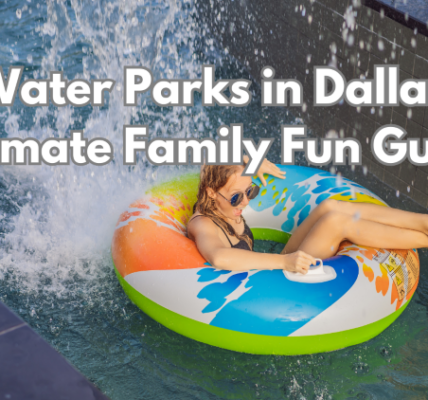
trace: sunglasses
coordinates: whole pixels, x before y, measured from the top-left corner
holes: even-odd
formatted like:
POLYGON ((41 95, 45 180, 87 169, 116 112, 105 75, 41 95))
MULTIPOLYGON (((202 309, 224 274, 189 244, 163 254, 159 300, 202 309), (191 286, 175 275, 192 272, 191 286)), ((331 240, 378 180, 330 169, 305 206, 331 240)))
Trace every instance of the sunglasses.
POLYGON ((219 192, 216 192, 219 194, 233 206, 231 207, 237 207, 242 201, 244 197, 244 195, 246 195, 249 200, 253 199, 258 195, 260 190, 259 186, 255 185, 251 185, 245 192, 245 194, 243 192, 239 192, 233 195, 231 199, 229 200, 219 192))

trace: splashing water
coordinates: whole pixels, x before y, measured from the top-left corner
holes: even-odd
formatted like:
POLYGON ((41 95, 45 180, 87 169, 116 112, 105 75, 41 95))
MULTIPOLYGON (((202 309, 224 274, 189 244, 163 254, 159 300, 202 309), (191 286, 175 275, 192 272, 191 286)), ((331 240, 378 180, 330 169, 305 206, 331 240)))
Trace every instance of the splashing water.
MULTIPOLYGON (((97 137, 107 138, 115 148, 115 160, 106 166, 40 166, 3 168, 0 176, 8 190, 16 190, 28 198, 13 222, 14 229, 4 237, 1 254, 0 278, 10 273, 19 281, 21 289, 34 290, 50 290, 58 294, 65 291, 64 282, 73 274, 82 279, 99 279, 100 265, 108 264, 108 251, 111 233, 118 215, 132 200, 140 196, 156 176, 144 157, 140 157, 138 164, 131 168, 122 165, 122 127, 126 124, 150 124, 150 136, 193 137, 211 130, 210 122, 201 107, 187 108, 172 107, 161 109, 142 97, 138 107, 124 107, 122 94, 124 65, 142 65, 151 69, 156 78, 195 78, 201 66, 193 59, 196 23, 192 18, 193 6, 189 1, 180 2, 170 1, 162 3, 134 1, 119 2, 95 1, 90 3, 73 0, 69 6, 61 2, 47 2, 45 22, 34 27, 33 33, 41 35, 43 52, 29 56, 40 65, 28 77, 47 78, 50 71, 63 70, 67 79, 111 78, 117 82, 108 99, 108 105, 102 108, 44 107, 28 109, 17 103, 4 117, 4 130, 8 137, 34 137, 41 141, 49 137, 68 137, 71 129, 84 128, 84 136, 89 139, 97 137), (81 50, 80 58, 73 57, 73 53, 81 50), (44 276, 39 281, 34 276, 44 276)), ((28 56, 22 54, 20 63, 25 64, 28 56)))

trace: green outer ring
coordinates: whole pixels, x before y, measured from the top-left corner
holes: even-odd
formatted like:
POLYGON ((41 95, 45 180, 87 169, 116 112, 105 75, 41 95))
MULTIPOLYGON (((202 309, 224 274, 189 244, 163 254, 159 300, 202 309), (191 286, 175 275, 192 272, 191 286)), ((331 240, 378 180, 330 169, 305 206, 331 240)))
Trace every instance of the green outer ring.
POLYGON ((251 228, 251 230, 253 234, 255 240, 268 240, 273 241, 286 244, 291 236, 292 235, 286 232, 268 228, 251 228))
POLYGON ((341 332, 312 336, 289 337, 272 336, 253 334, 230 330, 203 323, 178 314, 163 307, 144 296, 129 284, 120 274, 115 267, 115 271, 121 285, 132 302, 148 315, 166 327, 180 334, 203 343, 226 349, 245 353, 266 355, 270 354, 285 355, 297 355, 327 352, 336 350, 361 343, 371 339, 379 334, 395 321, 409 304, 410 300, 398 310, 386 317, 376 322, 357 328, 341 332))

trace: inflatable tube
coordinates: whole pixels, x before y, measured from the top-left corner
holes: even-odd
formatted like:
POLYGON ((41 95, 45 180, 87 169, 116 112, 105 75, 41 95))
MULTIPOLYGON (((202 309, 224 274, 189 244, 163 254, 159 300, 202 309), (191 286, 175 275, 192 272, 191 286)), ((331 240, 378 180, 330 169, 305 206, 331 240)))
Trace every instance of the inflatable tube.
MULTIPOLYGON (((256 270, 235 272, 215 269, 203 259, 193 242, 185 236, 185 226, 192 213, 192 207, 195 202, 199 175, 191 174, 182 176, 153 188, 141 199, 132 204, 120 217, 112 240, 112 256, 118 278, 128 296, 140 309, 165 326, 192 339, 223 348, 246 353, 293 355, 332 351, 369 340, 387 328, 404 310, 416 289, 419 278, 419 258, 416 250, 392 250, 368 248, 344 242, 335 256, 324 261, 334 276, 330 279, 310 282, 295 281, 282 270, 256 270)), ((351 181, 317 169, 294 166, 278 166, 287 172, 285 180, 268 177, 268 184, 244 211, 244 216, 256 239, 269 240, 285 243, 292 232, 322 200, 329 198, 344 201, 373 203, 387 206, 384 202, 368 190, 351 181)), ((262 185, 257 178, 254 183, 262 185)))

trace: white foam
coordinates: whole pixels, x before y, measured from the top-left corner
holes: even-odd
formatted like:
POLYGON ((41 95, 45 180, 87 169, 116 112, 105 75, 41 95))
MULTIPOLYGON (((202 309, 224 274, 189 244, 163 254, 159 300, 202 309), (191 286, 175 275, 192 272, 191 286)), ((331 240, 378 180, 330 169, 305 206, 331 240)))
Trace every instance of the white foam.
POLYGON ((10 114, 1 114, 8 137, 34 137, 41 141, 52 136, 65 137, 71 129, 84 128, 84 138, 103 137, 114 145, 115 159, 109 164, 101 167, 91 166, 13 166, 0 169, 0 177, 6 184, 12 203, 21 196, 27 199, 11 222, 14 229, 5 235, 0 247, 0 279, 13 279, 23 291, 49 291, 63 296, 71 290, 67 283, 79 279, 87 289, 105 274, 111 274, 110 245, 117 219, 130 203, 140 197, 149 185, 182 172, 183 168, 173 167, 159 168, 158 174, 142 156, 135 167, 122 166, 123 124, 149 123, 151 136, 189 137, 208 134, 212 129, 203 109, 199 109, 196 118, 194 108, 173 107, 160 109, 145 97, 138 107, 124 107, 123 102, 123 66, 128 65, 141 65, 151 68, 155 78, 199 78, 201 69, 193 57, 195 37, 194 5, 188 1, 178 3, 172 0, 163 3, 135 0, 105 2, 97 0, 84 4, 72 1, 68 7, 65 3, 47 2, 48 20, 36 30, 49 42, 42 60, 33 56, 33 66, 38 67, 37 78, 46 78, 50 71, 59 70, 68 63, 77 46, 84 45, 82 65, 65 67, 64 75, 69 80, 80 77, 87 79, 113 79, 117 82, 109 98, 109 108, 78 109, 68 106, 61 108, 46 107, 24 108, 24 115, 33 122, 25 130, 20 123, 23 119, 19 109, 13 108, 10 114))

